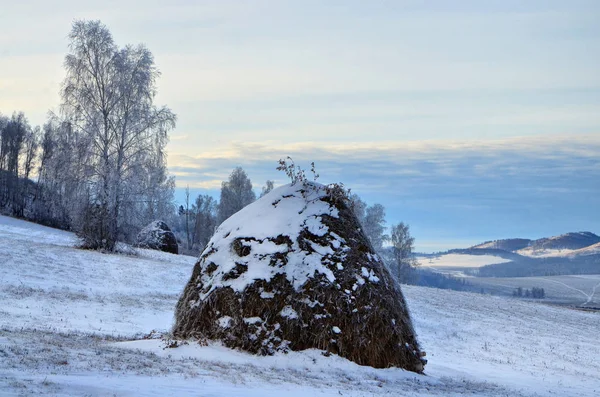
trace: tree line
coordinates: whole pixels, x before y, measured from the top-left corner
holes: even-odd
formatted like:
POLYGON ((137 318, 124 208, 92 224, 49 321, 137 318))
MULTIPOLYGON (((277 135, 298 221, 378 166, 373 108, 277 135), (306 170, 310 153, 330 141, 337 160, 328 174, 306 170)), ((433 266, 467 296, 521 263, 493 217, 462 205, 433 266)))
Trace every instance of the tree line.
POLYGON ((524 291, 522 287, 518 287, 513 290, 513 296, 516 297, 520 297, 538 299, 544 299, 545 297, 545 292, 544 288, 538 287, 533 287, 530 289, 525 289, 524 291))

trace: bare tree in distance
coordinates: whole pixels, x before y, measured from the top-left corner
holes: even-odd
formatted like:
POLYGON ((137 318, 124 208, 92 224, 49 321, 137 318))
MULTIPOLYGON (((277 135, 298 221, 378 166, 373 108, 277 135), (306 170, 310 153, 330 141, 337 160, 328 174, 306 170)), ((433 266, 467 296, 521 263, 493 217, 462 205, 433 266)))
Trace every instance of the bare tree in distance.
POLYGON ((265 185, 262 189, 260 196, 261 197, 262 197, 269 193, 273 190, 274 186, 274 181, 271 180, 267 180, 265 185))
POLYGON ((255 200, 256 196, 252 189, 252 184, 245 171, 240 167, 236 167, 230 175, 228 181, 222 182, 220 197, 220 202, 218 208, 218 221, 220 223, 255 200))
POLYGON ((418 264, 413 255, 414 245, 414 237, 411 236, 408 224, 401 222, 391 227, 391 233, 392 255, 390 263, 388 264, 392 273, 400 283, 406 283, 414 281, 415 274, 414 269, 418 264))
POLYGON ((15 112, 11 117, 0 121, 0 207, 9 208, 9 212, 19 217, 23 217, 26 201, 29 190, 28 178, 36 155, 37 143, 36 131, 32 129, 23 112, 15 112))
POLYGON ((192 237, 190 233, 190 194, 189 185, 187 185, 185 191, 185 227, 186 235, 187 249, 190 250, 192 245, 192 237))
POLYGON ((201 252, 208 243, 211 237, 212 237, 217 226, 217 213, 218 205, 215 199, 209 195, 199 195, 196 199, 195 205, 196 217, 194 228, 194 243, 201 252))

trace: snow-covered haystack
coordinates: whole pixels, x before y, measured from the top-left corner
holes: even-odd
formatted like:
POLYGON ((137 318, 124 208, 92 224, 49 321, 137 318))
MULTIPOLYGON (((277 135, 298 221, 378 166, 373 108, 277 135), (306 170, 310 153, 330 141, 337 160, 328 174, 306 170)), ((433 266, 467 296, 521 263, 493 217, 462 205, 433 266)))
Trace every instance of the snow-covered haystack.
POLYGON ((176 321, 173 331, 174 338, 222 341, 226 346, 260 354, 271 354, 276 351, 299 350, 314 348, 337 354, 359 364, 380 368, 395 366, 422 373, 423 362, 403 295, 366 238, 340 190, 310 182, 304 182, 280 187, 232 216, 220 226, 195 265, 192 275, 176 307, 176 321))
POLYGON ((176 238, 174 234, 165 222, 157 220, 152 222, 138 233, 135 246, 136 244, 137 247, 158 250, 169 253, 178 254, 178 246, 176 238))

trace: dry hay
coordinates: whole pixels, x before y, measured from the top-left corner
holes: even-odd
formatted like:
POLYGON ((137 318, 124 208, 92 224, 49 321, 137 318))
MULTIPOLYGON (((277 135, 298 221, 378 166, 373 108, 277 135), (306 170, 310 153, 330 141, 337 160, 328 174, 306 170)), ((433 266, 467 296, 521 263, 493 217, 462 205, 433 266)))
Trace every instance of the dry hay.
MULTIPOLYGON (((301 228, 294 242, 284 231, 274 237, 258 239, 251 236, 236 236, 229 244, 229 262, 214 263, 220 238, 229 237, 230 231, 219 229, 194 267, 192 275, 176 307, 176 323, 172 332, 176 339, 220 340, 226 346, 264 355, 277 351, 300 350, 315 348, 344 357, 359 364, 378 368, 401 367, 411 371, 422 372, 424 364, 403 295, 378 256, 374 252, 346 201, 338 199, 322 185, 307 183, 299 191, 306 202, 304 210, 316 200, 326 203, 335 211, 320 215, 321 224, 325 226, 326 233, 315 233, 315 229, 307 226, 301 228), (299 286, 292 274, 304 263, 291 263, 299 249, 306 255, 319 255, 323 270, 315 272, 299 286), (274 271, 272 277, 251 280, 240 290, 223 284, 232 285, 247 274, 253 257, 261 256, 274 271), (261 252, 252 253, 259 243, 275 247, 268 256, 261 252)), ((274 207, 282 200, 299 198, 285 193, 285 189, 293 189, 293 185, 281 188, 262 198, 271 201, 274 207)))

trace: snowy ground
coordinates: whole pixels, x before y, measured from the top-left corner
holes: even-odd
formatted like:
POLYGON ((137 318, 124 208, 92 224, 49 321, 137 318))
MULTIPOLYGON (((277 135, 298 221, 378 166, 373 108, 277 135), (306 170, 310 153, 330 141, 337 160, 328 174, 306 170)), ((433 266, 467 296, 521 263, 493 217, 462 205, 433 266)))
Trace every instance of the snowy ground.
POLYGON ((435 270, 438 268, 445 268, 449 267, 456 268, 475 268, 487 265, 510 262, 510 260, 501 257, 490 255, 479 255, 457 254, 446 254, 436 257, 419 257, 417 258, 421 266, 431 268, 435 270))
POLYGON ((270 357, 257 357, 229 350, 217 345, 202 346, 191 344, 172 349, 165 348, 165 340, 142 338, 152 331, 167 332, 171 325, 175 303, 190 275, 195 258, 139 250, 139 256, 109 255, 75 249, 74 235, 0 216, 0 395, 111 396, 164 396, 168 395, 221 396, 337 396, 431 396, 595 396, 600 394, 600 315, 510 299, 416 287, 404 287, 418 335, 429 360, 425 376, 396 369, 379 370, 359 366, 338 357, 324 357, 318 350, 270 357))

